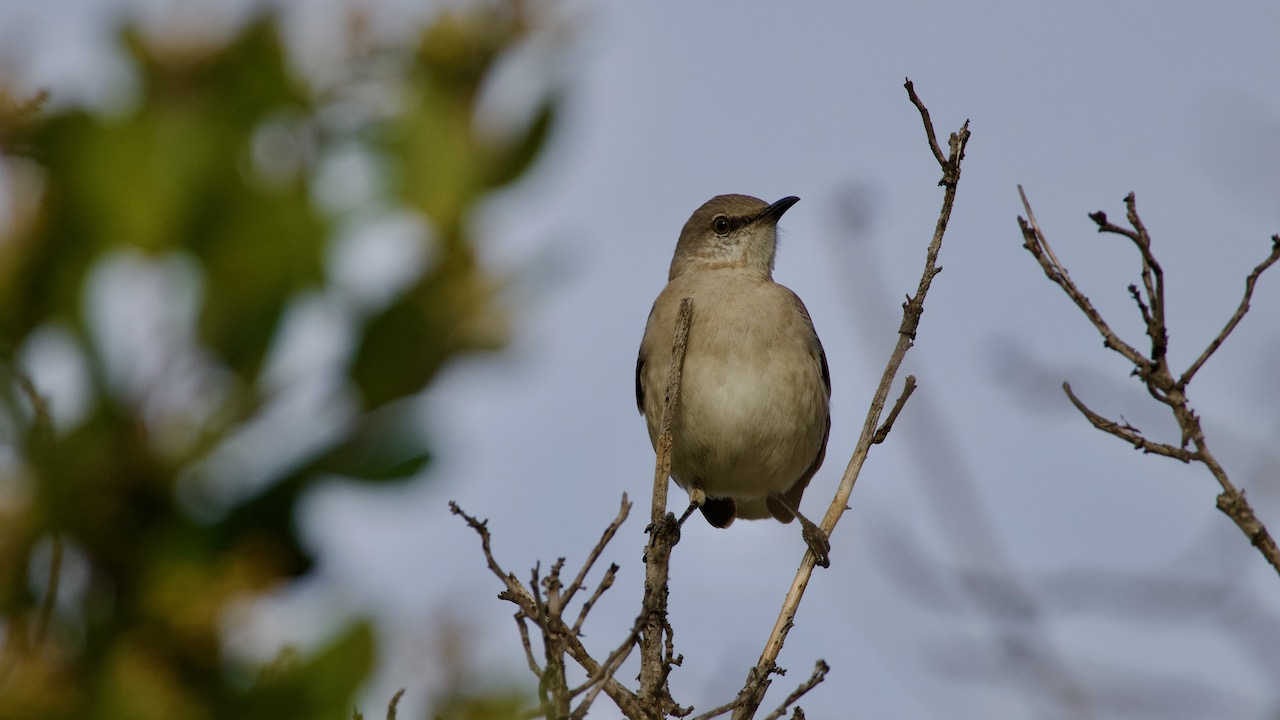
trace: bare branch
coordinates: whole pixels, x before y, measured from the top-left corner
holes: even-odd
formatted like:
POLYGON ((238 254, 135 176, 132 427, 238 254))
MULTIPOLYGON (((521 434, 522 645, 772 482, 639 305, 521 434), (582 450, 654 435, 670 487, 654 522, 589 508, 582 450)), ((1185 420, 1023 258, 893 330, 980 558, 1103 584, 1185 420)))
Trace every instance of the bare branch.
MULTIPOLYGON (((598 663, 581 643, 576 632, 567 628, 559 615, 549 615, 546 603, 542 601, 537 567, 533 572, 532 590, 526 588, 514 575, 503 570, 492 555, 491 538, 486 521, 482 522, 467 514, 453 501, 448 504, 453 513, 462 517, 481 537, 483 554, 492 573, 504 583, 505 589, 498 597, 516 604, 520 609, 516 616, 528 664, 540 681, 541 712, 545 715, 552 710, 551 686, 546 684, 546 679, 559 676, 557 692, 563 691, 566 698, 570 696, 563 680, 563 669, 556 671, 556 664, 563 665, 558 655, 554 659, 548 656, 548 666, 540 668, 534 656, 525 621, 529 620, 538 626, 543 634, 545 649, 568 654, 614 702, 628 718, 648 718, 636 695, 614 679, 613 675, 621 660, 605 665, 598 663)), ((636 631, 634 628, 629 636, 628 643, 634 646, 636 631)), ((630 508, 624 496, 624 506, 630 508)), ((555 578, 552 586, 560 582, 555 578)), ((569 715, 567 710, 560 717, 569 715)), ((606 536, 613 537, 607 530, 606 536)))
MULTIPOLYGON (((903 318, 899 328, 899 336, 869 407, 860 437, 833 499, 820 525, 828 538, 846 509, 854 486, 871 446, 893 382, 907 352, 914 343, 926 296, 932 281, 941 270, 936 262, 954 204, 965 148, 970 135, 967 119, 958 132, 949 136, 949 155, 944 158, 938 145, 929 114, 908 78, 905 84, 909 97, 920 113, 931 149, 943 172, 941 184, 945 190, 933 237, 927 249, 925 263, 915 295, 907 298, 903 305, 903 318)), ((734 720, 747 720, 756 712, 771 682, 770 676, 777 670, 776 660, 791 628, 800 602, 815 567, 816 558, 811 551, 806 551, 758 663, 751 670, 733 710, 734 720)))
POLYGON ((531 581, 529 587, 535 602, 536 612, 532 618, 541 625, 546 622, 545 603, 541 595, 539 576, 541 564, 539 560, 535 565, 531 572, 531 581))
MULTIPOLYGON (((1060 275, 1064 277, 1070 277, 1067 268, 1058 260, 1049 243, 1046 235, 1042 231, 1021 185, 1017 187, 1024 209, 1027 214, 1027 220, 1033 233, 1036 247, 1045 253, 1049 261, 1049 265, 1052 269, 1052 275, 1060 275)), ((1023 230, 1025 235, 1028 230, 1025 226, 1023 230)))
MULTIPOLYGON (((624 715, 634 720, 649 717, 644 711, 638 697, 612 677, 617 668, 602 671, 603 666, 595 661, 578 639, 573 636, 567 636, 565 640, 568 653, 590 676, 603 678, 600 684, 603 690, 618 707, 624 715)), ((634 635, 629 644, 634 645, 634 635)))
POLYGON ((1068 382, 1063 384, 1063 388, 1072 403, 1090 422, 1095 428, 1116 436, 1146 453, 1152 453, 1166 456, 1188 463, 1197 458, 1196 454, 1186 449, 1149 440, 1135 428, 1127 424, 1121 425, 1094 412, 1075 396, 1068 382))
POLYGON ((717 716, 729 711, 734 711, 734 718, 748 718, 753 717, 770 683, 769 675, 785 675, 786 671, 775 664, 767 671, 761 672, 758 667, 752 667, 748 673, 747 681, 732 702, 699 716, 695 720, 717 716))
POLYGON ((1151 314, 1148 306, 1144 301, 1135 284, 1129 284, 1128 289, 1130 295, 1136 303, 1145 326, 1149 328, 1153 325, 1154 321, 1151 314))
POLYGON ((1040 264, 1047 277, 1061 288, 1085 315, 1103 337, 1105 346, 1117 352, 1139 368, 1144 368, 1150 363, 1138 350, 1121 339, 1109 326, 1087 297, 1082 293, 1071 279, 1066 269, 1053 254, 1049 247, 1047 239, 1040 229, 1021 186, 1017 187, 1021 196, 1029 219, 1018 218, 1024 239, 1024 246, 1040 264))
MULTIPOLYGON (((944 171, 944 181, 946 177, 945 173, 948 168, 947 159, 943 154, 937 140, 934 127, 928 110, 924 105, 916 93, 912 82, 907 77, 904 84, 909 96, 910 101, 914 104, 921 116, 927 136, 928 143, 937 161, 944 171)), ((940 185, 946 184, 940 181, 940 185)))
POLYGON ((522 610, 517 612, 514 616, 519 632, 529 668, 534 675, 541 677, 543 672, 542 668, 538 664, 534 655, 526 621, 527 617, 522 610))
MULTIPOLYGON (((631 505, 625 492, 622 497, 621 504, 618 514, 606 529, 590 553, 579 572, 564 594, 562 603, 566 606, 573 597, 583 586, 586 576, 605 548, 615 535, 622 524, 628 516, 631 505)), ((579 628, 589 609, 590 603, 594 601, 594 596, 584 609, 574 627, 576 632, 579 628)), ((603 590, 597 590, 597 595, 603 590)))
MULTIPOLYGON (((830 669, 824 660, 819 659, 815 664, 815 668, 811 676, 786 698, 780 706, 764 718, 764 720, 776 720, 782 716, 790 706, 794 705, 798 700, 824 680, 830 669)), ((691 720, 708 720, 726 714, 745 702, 749 696, 745 689, 734 700, 697 716, 691 720)), ((780 670, 774 670, 778 674, 785 674, 780 670)))
MULTIPOLYGON (((637 618, 627 636, 623 641, 590 676, 584 684, 571 692, 571 696, 576 696, 583 692, 587 693, 583 700, 574 711, 571 717, 577 719, 584 718, 587 712, 601 690, 606 689, 610 683, 615 683, 613 676, 625 661, 638 641, 645 618, 642 616, 637 618)), ((645 717, 628 714, 634 718, 645 717)))
POLYGON ((781 705, 763 719, 766 720, 777 720, 782 717, 790 706, 794 704, 807 693, 823 681, 830 669, 826 662, 820 659, 815 664, 814 670, 810 678, 789 695, 781 705))
POLYGON ((907 375, 902 392, 883 423, 873 436, 872 444, 882 444, 887 437, 906 402, 917 387, 915 375, 907 375))
POLYGON ((1244 490, 1235 493, 1223 492, 1218 495, 1215 506, 1234 520, 1253 544, 1275 566, 1280 555, 1275 541, 1270 535, 1265 526, 1259 521, 1245 498, 1244 490))
POLYGON ((679 539, 680 530, 674 516, 666 511, 668 485, 670 481, 672 436, 671 426, 679 400, 683 366, 693 309, 692 299, 683 297, 677 317, 656 452, 651 523, 648 529, 650 535, 644 558, 646 569, 644 593, 640 617, 642 630, 639 637, 641 654, 640 685, 639 697, 643 705, 664 717, 680 709, 670 695, 667 679, 669 668, 671 627, 667 619, 669 564, 672 549, 679 539), (662 642, 665 633, 667 643, 662 642))
POLYGON ((1221 465, 1209 450, 1198 415, 1191 407, 1185 391, 1194 375, 1221 345, 1248 311, 1253 291, 1261 274, 1280 259, 1280 235, 1272 235, 1272 251, 1246 278, 1244 298, 1224 328, 1176 381, 1168 365, 1168 330, 1166 322, 1163 272, 1152 250, 1151 238, 1137 211, 1135 196, 1131 192, 1125 199, 1129 229, 1112 223, 1102 211, 1089 214, 1100 232, 1120 235, 1132 241, 1141 253, 1143 263, 1141 272, 1145 297, 1131 283, 1129 291, 1137 305, 1151 342, 1150 356, 1143 356, 1120 340, 1069 278, 1065 269, 1050 252, 1023 192, 1018 188, 1031 222, 1019 217, 1025 246, 1037 260, 1048 277, 1063 289, 1104 337, 1106 345, 1129 359, 1150 395, 1169 407, 1181 431, 1180 446, 1149 440, 1127 423, 1122 425, 1098 415, 1082 403, 1065 382, 1063 387, 1073 405, 1097 428, 1122 439, 1142 451, 1171 457, 1185 463, 1194 461, 1204 464, 1222 488, 1215 505, 1231 518, 1272 567, 1280 574, 1280 549, 1247 502, 1243 491, 1236 488, 1221 465))
POLYGON ((1177 384, 1179 388, 1184 389, 1201 367, 1220 346, 1243 318, 1250 308, 1249 304, 1257 281, 1260 275, 1280 259, 1280 234, 1271 236, 1272 248, 1268 257, 1261 263, 1247 276, 1245 292, 1240 305, 1224 327, 1197 359, 1180 377, 1177 384))
POLYGON ((514 575, 503 570, 493 556, 491 548, 491 537, 487 527, 487 521, 480 521, 464 512, 455 502, 450 501, 449 506, 452 513, 461 516, 481 537, 483 553, 490 571, 504 583, 506 591, 499 596, 516 604, 532 619, 536 619, 539 613, 533 597, 514 575))
POLYGON ((619 566, 616 564, 611 564, 594 592, 584 604, 582 609, 572 628, 573 634, 578 635, 581 633, 581 627, 590 611, 598 600, 614 583, 619 566))
POLYGON ((1175 415, 1183 429, 1183 436, 1197 447, 1196 459, 1205 465, 1218 482, 1223 491, 1216 498, 1216 507, 1233 521, 1276 571, 1280 575, 1280 548, 1261 521, 1257 517, 1245 497, 1244 491, 1237 488, 1230 480, 1225 470, 1208 448, 1198 416, 1186 406, 1184 398, 1182 407, 1175 408, 1175 415))
POLYGON ((1136 294, 1136 287, 1132 285, 1130 291, 1138 301, 1144 320, 1146 331, 1152 345, 1150 360, 1156 367, 1165 364, 1168 342, 1164 298, 1163 271, 1151 248, 1151 238, 1137 212, 1135 194, 1131 192, 1124 199, 1126 206, 1126 215, 1132 229, 1121 227, 1108 221, 1105 212, 1099 211, 1088 215, 1098 226, 1098 233, 1118 234, 1131 240, 1139 251, 1142 261, 1141 275, 1150 313, 1136 294))

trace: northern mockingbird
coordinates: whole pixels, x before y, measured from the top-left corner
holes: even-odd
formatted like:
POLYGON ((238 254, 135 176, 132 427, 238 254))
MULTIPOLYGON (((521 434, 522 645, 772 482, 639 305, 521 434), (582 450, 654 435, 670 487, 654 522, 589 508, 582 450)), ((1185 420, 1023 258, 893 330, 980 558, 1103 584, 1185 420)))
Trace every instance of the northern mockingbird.
POLYGON ((646 419, 651 441, 656 447, 677 315, 682 298, 692 298, 692 314, 679 397, 672 423, 673 437, 671 475, 712 526, 726 529, 736 518, 753 519, 772 517, 786 524, 799 517, 805 538, 820 565, 826 568, 829 544, 823 531, 798 512, 803 493, 823 460, 829 433, 830 378, 826 356, 805 306, 793 291, 773 281, 777 221, 800 198, 788 196, 772 204, 744 195, 720 195, 709 200, 692 214, 679 236, 666 285, 652 307, 640 347, 636 373, 637 405, 646 419))

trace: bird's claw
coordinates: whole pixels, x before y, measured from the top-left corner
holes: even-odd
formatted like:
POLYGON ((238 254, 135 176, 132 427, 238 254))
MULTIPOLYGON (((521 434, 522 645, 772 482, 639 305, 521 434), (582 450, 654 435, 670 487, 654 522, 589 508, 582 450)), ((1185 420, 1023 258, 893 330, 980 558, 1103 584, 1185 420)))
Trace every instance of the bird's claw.
POLYGON ((801 518, 802 526, 802 535, 815 558, 815 565, 825 568, 830 566, 829 554, 830 548, 830 541, 820 527, 807 519, 801 518))
POLYGON ((681 522, 677 520, 673 513, 668 512, 663 518, 656 529, 657 533, 671 538, 670 544, 673 546, 679 542, 681 534, 681 522))

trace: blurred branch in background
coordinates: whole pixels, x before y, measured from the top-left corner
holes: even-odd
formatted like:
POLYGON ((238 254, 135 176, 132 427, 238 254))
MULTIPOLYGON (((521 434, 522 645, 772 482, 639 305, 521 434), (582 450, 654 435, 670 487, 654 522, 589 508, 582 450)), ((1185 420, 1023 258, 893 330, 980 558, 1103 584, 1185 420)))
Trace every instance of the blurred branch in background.
POLYGON ((404 481, 425 469, 431 454, 411 411, 418 395, 452 357, 504 345, 508 331, 495 280, 479 263, 469 217, 479 200, 520 178, 542 151, 559 99, 546 87, 528 123, 500 132, 477 128, 477 106, 497 62, 541 29, 545 18, 515 0, 445 11, 406 46, 361 42, 359 18, 350 18, 351 47, 338 78, 321 88, 290 67, 276 16, 259 16, 220 40, 126 30, 120 38, 137 74, 136 98, 111 114, 71 107, 42 111, 43 97, 0 96, 0 171, 5 179, 0 244, 0 679, 0 718, 350 717, 356 691, 375 661, 374 635, 364 620, 333 630, 325 646, 260 667, 226 652, 224 632, 230 606, 310 575, 313 561, 293 522, 301 498, 325 478, 367 483, 404 481), (407 217, 393 277, 361 275, 351 266, 386 244, 376 231, 407 217))

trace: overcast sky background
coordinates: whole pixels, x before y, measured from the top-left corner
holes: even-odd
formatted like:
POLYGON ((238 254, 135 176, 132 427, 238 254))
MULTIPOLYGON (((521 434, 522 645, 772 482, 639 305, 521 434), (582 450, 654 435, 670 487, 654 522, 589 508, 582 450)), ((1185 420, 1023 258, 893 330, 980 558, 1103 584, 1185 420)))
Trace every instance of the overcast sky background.
MULTIPOLYGON (((429 391, 423 415, 439 456, 420 483, 372 492, 336 484, 309 499, 304 533, 321 553, 321 577, 262 606, 237 646, 270 655, 283 642, 316 642, 329 614, 375 610, 384 621, 386 660, 363 709, 374 714, 396 688, 407 687, 402 716, 414 717, 447 676, 440 667, 441 613, 462 627, 476 667, 531 686, 510 614, 469 530, 446 510, 449 499, 490 522, 497 558, 519 576, 564 554, 575 568, 628 493, 637 507, 602 561, 621 564, 619 580, 587 624, 589 646, 605 655, 637 613, 653 454, 632 394, 635 353, 650 304, 663 285, 677 233, 692 209, 719 192, 803 199, 784 217, 776 278, 804 298, 827 350, 833 381, 833 425, 826 463, 811 486, 803 508, 820 517, 847 461, 899 323, 901 297, 915 288, 941 200, 938 169, 901 83, 910 76, 943 137, 970 118, 971 137, 956 206, 908 371, 921 383, 886 444, 874 448, 832 542, 832 568, 816 573, 779 663, 792 672, 774 684, 770 708, 824 657, 833 671, 802 703, 812 718, 1276 717, 1280 702, 1280 581, 1214 504, 1216 485, 1204 469, 1144 455, 1088 426, 1058 389, 1064 379, 1099 413, 1126 419, 1160 441, 1177 442, 1172 423, 1021 246, 1016 185, 1022 183, 1057 254, 1120 334, 1141 348, 1145 337, 1124 287, 1138 279, 1138 255, 1119 238, 1096 235, 1088 211, 1124 218, 1123 195, 1134 190, 1168 283, 1173 366, 1184 369, 1238 305, 1245 275, 1266 255, 1280 222, 1280 5, 1276 2, 699 3, 580 2, 564 7, 573 42, 557 54, 535 47, 505 74, 495 105, 519 109, 530 81, 559 84, 566 110, 541 161, 522 183, 489 204, 480 218, 488 261, 517 278, 509 295, 518 333, 505 353, 454 364, 429 391)), ((674 697, 704 710, 730 698, 759 654, 804 549, 798 526, 743 521, 721 532, 694 518, 673 555, 671 616, 685 664, 672 675, 674 697)), ((1280 269, 1261 280, 1250 315, 1189 388, 1213 450, 1274 532, 1280 529, 1280 269)), ((129 78, 112 47, 112 27, 122 15, 191 23, 234 22, 255 5, 116 0, 9 0, 0 7, 0 48, 22 81, 62 97, 104 101, 129 78)), ((347 2, 324 0, 283 6, 303 62, 319 61, 347 2)), ((375 27, 391 33, 431 15, 407 0, 369 1, 375 27)))

